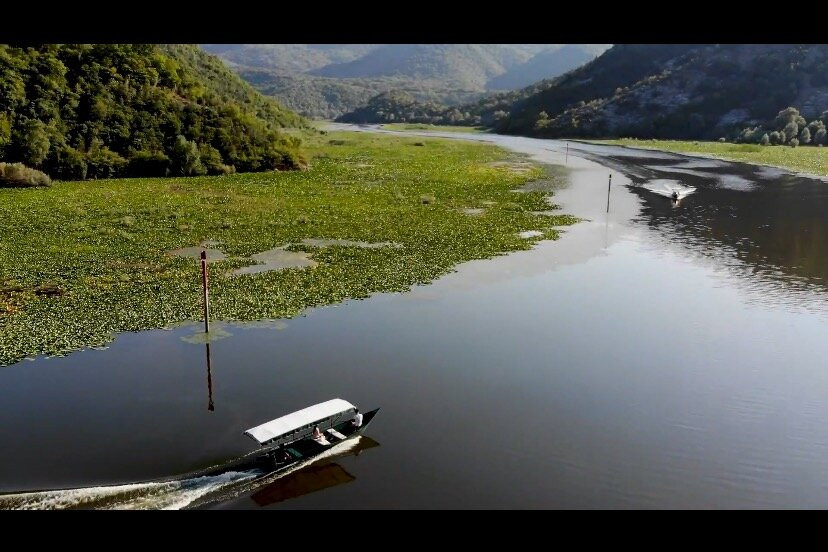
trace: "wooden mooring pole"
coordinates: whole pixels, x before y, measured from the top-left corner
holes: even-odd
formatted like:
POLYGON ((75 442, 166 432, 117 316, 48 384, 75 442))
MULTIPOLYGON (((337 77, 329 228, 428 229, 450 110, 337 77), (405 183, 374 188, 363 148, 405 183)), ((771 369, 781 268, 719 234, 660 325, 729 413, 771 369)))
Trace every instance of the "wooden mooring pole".
POLYGON ((569 145, 567 141, 566 144, 566 156, 565 163, 568 164, 568 155, 569 145))
POLYGON ((610 173, 609 177, 608 184, 607 207, 607 211, 606 209, 607 214, 609 211, 610 204, 610 200, 611 180, 612 176, 610 173))
POLYGON ((201 252, 202 281, 203 283, 203 307, 204 313, 205 333, 209 333, 209 285, 208 280, 207 257, 206 250, 201 252))

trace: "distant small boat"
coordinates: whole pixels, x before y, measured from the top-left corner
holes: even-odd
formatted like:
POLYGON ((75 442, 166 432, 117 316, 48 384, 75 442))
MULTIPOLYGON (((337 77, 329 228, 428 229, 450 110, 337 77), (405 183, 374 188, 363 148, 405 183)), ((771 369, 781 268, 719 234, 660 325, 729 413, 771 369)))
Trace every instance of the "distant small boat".
POLYGON ((697 188, 681 185, 678 181, 672 180, 654 180, 642 185, 645 189, 659 195, 670 198, 674 201, 678 201, 695 192, 697 188))

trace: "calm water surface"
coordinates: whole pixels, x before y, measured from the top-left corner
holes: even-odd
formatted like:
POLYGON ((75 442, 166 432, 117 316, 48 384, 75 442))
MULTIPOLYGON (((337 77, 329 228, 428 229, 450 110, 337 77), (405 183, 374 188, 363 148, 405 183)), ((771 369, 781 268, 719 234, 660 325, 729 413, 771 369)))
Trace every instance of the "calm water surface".
POLYGON ((461 265, 455 273, 405 294, 387 294, 310 311, 304 317, 271 323, 221 326, 226 338, 212 342, 209 371, 204 343, 193 342, 201 326, 121 335, 109 349, 19 363, 0 370, 0 487, 2 507, 390 508, 501 508, 828 507, 828 183, 771 169, 613 147, 571 143, 567 159, 562 142, 498 136, 473 136, 569 168, 569 183, 557 191, 554 201, 586 221, 566 229, 560 241, 540 243, 531 251, 461 265), (383 407, 363 440, 308 467, 261 486, 244 485, 253 474, 231 472, 219 477, 136 484, 222 463, 256 447, 241 431, 287 412, 334 397, 346 398, 364 409, 383 407), (644 187, 659 178, 697 187, 697 192, 675 205, 644 187), (610 213, 606 213, 607 175, 613 173, 610 213))

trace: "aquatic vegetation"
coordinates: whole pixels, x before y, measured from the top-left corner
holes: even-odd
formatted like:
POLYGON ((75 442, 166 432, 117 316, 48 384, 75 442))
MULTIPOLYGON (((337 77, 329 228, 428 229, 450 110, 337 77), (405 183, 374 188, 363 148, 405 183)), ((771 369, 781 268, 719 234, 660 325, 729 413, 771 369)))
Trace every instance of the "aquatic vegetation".
POLYGON ((402 131, 418 130, 465 133, 480 133, 487 132, 486 127, 442 125, 436 125, 421 123, 387 123, 381 125, 381 128, 391 130, 404 130, 402 131))
POLYGON ((614 145, 620 145, 682 153, 698 154, 716 158, 772 166, 799 172, 828 177, 828 149, 822 147, 794 148, 786 145, 772 146, 762 146, 751 144, 736 144, 720 142, 654 140, 617 139, 592 142, 614 145))
POLYGON ((402 292, 450 272, 458 263, 530 248, 538 238, 521 239, 520 231, 542 230, 546 239, 558 235, 554 227, 575 222, 571 216, 537 216, 533 211, 548 211, 547 192, 540 190, 516 194, 510 191, 544 175, 541 167, 518 173, 495 161, 519 162, 518 158, 491 145, 429 138, 427 147, 410 147, 414 139, 385 134, 333 133, 309 141, 309 171, 233 174, 214 176, 57 182, 50 188, 0 189, 0 338, 0 365, 38 354, 55 355, 108 343, 116 332, 168 327, 201 317, 201 277, 198 259, 168 254, 175 250, 194 254, 202 243, 219 252, 210 263, 212 320, 266 320, 292 317, 307 308, 383 292, 402 292), (250 257, 277 248, 311 257, 316 265, 235 276, 233 271, 251 265, 250 257), (483 216, 469 216, 461 210, 486 207, 483 216), (394 246, 358 247, 356 242, 398 244, 394 246), (341 140, 343 145, 330 145, 327 139, 341 140))

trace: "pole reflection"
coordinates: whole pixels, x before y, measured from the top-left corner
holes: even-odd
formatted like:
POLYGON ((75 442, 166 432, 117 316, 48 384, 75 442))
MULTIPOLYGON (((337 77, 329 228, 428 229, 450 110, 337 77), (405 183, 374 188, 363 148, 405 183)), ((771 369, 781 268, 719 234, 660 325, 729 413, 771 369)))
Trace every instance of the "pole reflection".
POLYGON ((213 399, 212 386, 211 363, 211 355, 210 344, 206 343, 207 374, 208 396, 208 411, 214 411, 215 409, 213 399))

